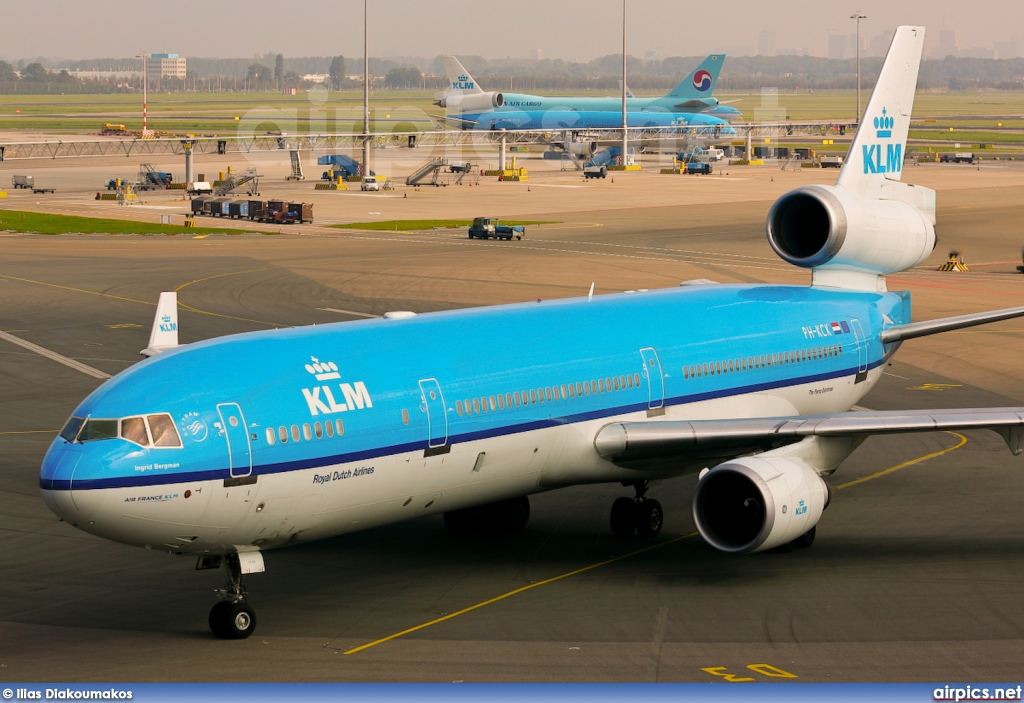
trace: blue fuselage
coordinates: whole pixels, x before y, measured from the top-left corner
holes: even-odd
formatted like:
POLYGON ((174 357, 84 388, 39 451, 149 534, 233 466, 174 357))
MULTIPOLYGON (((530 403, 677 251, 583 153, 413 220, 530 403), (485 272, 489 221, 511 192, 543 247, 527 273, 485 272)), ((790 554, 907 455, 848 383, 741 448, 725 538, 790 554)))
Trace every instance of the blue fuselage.
POLYGON ((907 294, 846 292, 797 286, 709 285, 647 292, 521 304, 234 335, 182 347, 137 364, 103 384, 75 409, 73 421, 93 429, 56 438, 44 459, 39 483, 49 507, 70 522, 107 537, 176 552, 222 552, 241 542, 274 546, 290 539, 309 539, 413 516, 409 501, 422 514, 573 483, 622 480, 617 468, 593 454, 593 429, 620 418, 777 415, 847 410, 874 382, 862 383, 895 349, 878 341, 881 329, 911 320, 907 294), (216 540, 203 530, 220 529, 216 540), (231 530, 244 523, 244 535, 231 530))
MULTIPOLYGON (((464 128, 478 130, 559 130, 614 129, 622 127, 622 114, 613 112, 562 110, 503 110, 463 114, 464 128)), ((697 113, 674 113, 650 111, 636 111, 627 113, 628 126, 635 128, 653 127, 689 129, 696 130, 703 134, 732 135, 736 133, 727 121, 710 115, 697 113)))

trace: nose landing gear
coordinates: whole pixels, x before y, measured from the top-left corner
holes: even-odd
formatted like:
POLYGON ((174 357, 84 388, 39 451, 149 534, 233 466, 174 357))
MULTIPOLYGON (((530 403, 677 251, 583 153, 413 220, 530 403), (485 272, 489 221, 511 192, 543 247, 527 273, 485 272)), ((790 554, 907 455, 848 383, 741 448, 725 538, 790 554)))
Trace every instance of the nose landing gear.
POLYGON ((610 515, 610 525, 613 533, 617 538, 624 539, 631 538, 635 532, 639 537, 649 539, 658 536, 663 526, 664 513, 661 504, 657 500, 644 498, 649 487, 648 482, 643 481, 624 485, 632 485, 636 492, 635 498, 621 497, 614 501, 610 515))
POLYGON ((238 553, 224 556, 223 562, 229 578, 227 585, 215 592, 223 599, 211 609, 208 620, 210 629, 217 638, 224 639, 243 639, 248 637, 254 632, 257 620, 254 610, 245 602, 246 590, 242 581, 242 570, 238 553))

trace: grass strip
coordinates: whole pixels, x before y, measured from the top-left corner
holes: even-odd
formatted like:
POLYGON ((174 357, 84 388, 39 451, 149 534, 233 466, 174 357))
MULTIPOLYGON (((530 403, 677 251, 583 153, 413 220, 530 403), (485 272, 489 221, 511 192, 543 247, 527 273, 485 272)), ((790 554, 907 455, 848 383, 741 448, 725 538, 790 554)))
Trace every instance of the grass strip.
POLYGON ((51 234, 81 233, 86 234, 100 233, 109 234, 163 234, 167 235, 186 234, 240 234, 242 230, 221 228, 176 226, 124 220, 85 217, 0 209, 0 231, 10 231, 24 233, 51 234))

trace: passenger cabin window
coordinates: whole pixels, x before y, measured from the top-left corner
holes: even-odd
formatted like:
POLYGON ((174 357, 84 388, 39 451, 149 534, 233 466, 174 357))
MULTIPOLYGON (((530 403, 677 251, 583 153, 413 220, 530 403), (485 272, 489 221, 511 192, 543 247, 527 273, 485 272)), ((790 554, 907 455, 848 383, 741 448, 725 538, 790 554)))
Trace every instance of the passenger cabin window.
POLYGON ((266 438, 268 445, 273 446, 276 442, 277 437, 274 428, 267 428, 266 433, 266 438))
MULTIPOLYGON (((337 436, 342 437, 345 432, 344 422, 340 419, 336 419, 335 423, 337 430, 337 436)), ((407 416, 407 410, 406 412, 406 418, 407 416)))

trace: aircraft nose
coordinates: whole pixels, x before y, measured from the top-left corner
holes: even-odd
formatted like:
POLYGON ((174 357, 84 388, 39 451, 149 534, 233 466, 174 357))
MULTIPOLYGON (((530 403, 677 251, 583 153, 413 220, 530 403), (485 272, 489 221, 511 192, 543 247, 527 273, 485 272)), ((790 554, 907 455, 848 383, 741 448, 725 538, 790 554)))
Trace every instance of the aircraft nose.
POLYGON ((40 486, 44 502, 60 518, 73 525, 81 519, 81 512, 74 501, 71 489, 74 474, 83 456, 82 452, 67 446, 62 447, 55 444, 47 453, 42 464, 40 479, 40 486))

